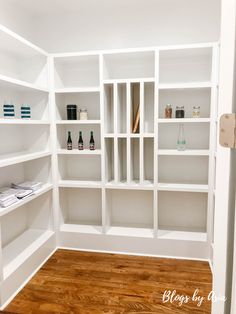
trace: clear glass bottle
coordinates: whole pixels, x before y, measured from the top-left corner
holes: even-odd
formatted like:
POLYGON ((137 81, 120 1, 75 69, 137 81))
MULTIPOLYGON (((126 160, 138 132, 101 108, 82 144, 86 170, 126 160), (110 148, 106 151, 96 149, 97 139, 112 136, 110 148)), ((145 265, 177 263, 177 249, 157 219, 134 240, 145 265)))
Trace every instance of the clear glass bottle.
POLYGON ((184 124, 179 124, 178 138, 177 141, 177 150, 180 151, 184 151, 186 148, 185 131, 184 133, 184 124))
POLYGON ((194 106, 193 109, 193 118, 200 118, 200 106, 194 106))

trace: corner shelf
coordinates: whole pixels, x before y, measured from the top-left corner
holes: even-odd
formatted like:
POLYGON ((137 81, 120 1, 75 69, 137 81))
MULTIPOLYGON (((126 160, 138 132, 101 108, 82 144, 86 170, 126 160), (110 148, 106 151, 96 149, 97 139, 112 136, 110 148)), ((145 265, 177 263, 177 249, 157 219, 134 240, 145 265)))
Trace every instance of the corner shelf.
POLYGON ((18 268, 35 252, 48 240, 54 235, 54 232, 50 230, 30 229, 23 233, 18 237, 3 248, 2 257, 3 255, 3 276, 4 280, 6 279, 18 268))
POLYGON ((0 217, 2 217, 7 214, 28 203, 42 195, 51 190, 52 190, 53 186, 53 185, 49 183, 45 183, 40 189, 33 193, 33 195, 23 198, 25 199, 19 200, 15 203, 10 206, 3 208, 0 207, 0 217))
POLYGON ((52 155, 50 151, 32 152, 24 152, 24 151, 22 152, 15 153, 9 154, 5 154, 1 156, 0 157, 0 167, 5 167, 11 165, 28 161, 45 157, 52 155))

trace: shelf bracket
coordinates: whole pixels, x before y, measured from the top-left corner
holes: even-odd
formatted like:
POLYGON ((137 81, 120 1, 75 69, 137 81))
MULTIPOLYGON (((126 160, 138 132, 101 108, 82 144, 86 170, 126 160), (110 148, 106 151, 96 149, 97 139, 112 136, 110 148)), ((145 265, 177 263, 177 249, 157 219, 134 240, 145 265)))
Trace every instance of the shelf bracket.
POLYGON ((220 130, 219 141, 221 146, 229 148, 236 148, 236 114, 234 113, 230 114, 223 114, 220 119, 220 130))

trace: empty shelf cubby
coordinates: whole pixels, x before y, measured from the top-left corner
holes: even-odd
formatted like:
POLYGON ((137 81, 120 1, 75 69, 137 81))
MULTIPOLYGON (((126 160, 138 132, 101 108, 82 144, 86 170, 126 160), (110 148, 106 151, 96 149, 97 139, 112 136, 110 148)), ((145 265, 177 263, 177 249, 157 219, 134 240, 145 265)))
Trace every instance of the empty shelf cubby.
POLYGON ((66 58, 64 57, 59 57, 55 58, 55 69, 54 73, 55 79, 55 85, 56 89, 71 88, 78 88, 95 87, 99 87, 99 59, 98 55, 90 55, 88 56, 75 56, 66 58))
POLYGON ((129 190, 122 190, 110 189, 106 191, 106 200, 107 212, 109 216, 110 225, 113 226, 140 228, 153 228, 153 191, 129 190))
POLYGON ((101 189, 71 188, 60 188, 60 204, 62 215, 62 219, 61 224, 67 224, 90 225, 95 225, 102 226, 102 194, 101 189))
POLYGON ((164 50, 160 52, 160 83, 175 83, 198 82, 205 82, 211 80, 212 58, 212 48, 199 48, 197 49, 188 49, 164 50))

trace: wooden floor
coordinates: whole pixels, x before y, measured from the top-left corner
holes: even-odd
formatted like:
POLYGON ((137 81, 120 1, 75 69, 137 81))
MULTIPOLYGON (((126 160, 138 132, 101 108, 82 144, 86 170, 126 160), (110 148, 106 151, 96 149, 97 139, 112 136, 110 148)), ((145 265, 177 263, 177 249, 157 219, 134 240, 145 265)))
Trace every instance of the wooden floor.
POLYGON ((66 313, 97 314, 104 313, 111 314, 134 313, 156 313, 160 314, 175 313, 184 314, 210 313, 211 306, 209 301, 204 300, 201 306, 197 306, 197 302, 190 301, 180 306, 178 301, 163 303, 162 298, 165 290, 176 290, 177 295, 185 295, 191 298, 196 288, 200 290, 198 295, 206 298, 211 289, 211 273, 207 262, 202 262, 159 258, 141 257, 122 255, 82 252, 65 250, 58 250, 48 261, 8 306, 4 313, 44 314, 57 313, 66 313))

